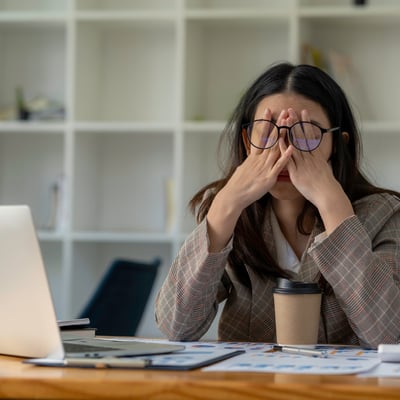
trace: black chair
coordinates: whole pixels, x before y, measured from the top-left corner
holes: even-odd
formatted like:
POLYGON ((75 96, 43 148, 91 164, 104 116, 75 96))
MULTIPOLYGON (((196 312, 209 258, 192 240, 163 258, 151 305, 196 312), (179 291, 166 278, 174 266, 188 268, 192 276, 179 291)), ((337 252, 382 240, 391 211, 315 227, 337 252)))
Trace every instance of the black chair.
POLYGON ((135 335, 144 311, 156 277, 158 269, 161 263, 161 258, 156 258, 151 262, 147 263, 138 261, 123 259, 118 259, 114 260, 102 278, 92 297, 79 315, 79 319, 86 317, 90 319, 90 327, 96 328, 96 335, 127 336, 131 336, 135 335))

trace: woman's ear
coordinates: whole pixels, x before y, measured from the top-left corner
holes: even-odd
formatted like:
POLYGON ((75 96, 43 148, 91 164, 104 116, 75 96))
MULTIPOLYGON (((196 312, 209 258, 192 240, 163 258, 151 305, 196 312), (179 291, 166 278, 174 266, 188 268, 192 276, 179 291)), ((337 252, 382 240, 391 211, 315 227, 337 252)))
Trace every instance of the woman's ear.
POLYGON ((250 143, 248 138, 246 129, 244 128, 242 128, 242 139, 245 146, 247 155, 251 154, 250 153, 250 143))

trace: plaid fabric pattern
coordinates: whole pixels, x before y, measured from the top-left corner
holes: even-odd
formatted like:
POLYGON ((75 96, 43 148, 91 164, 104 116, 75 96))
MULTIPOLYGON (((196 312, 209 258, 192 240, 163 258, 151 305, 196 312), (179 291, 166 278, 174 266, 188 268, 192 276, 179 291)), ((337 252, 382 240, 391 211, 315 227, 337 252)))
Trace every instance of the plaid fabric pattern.
MULTIPOLYGON (((314 242, 314 238, 323 231, 323 227, 316 224, 310 238, 307 250, 301 259, 301 269, 296 279, 306 281, 326 281, 321 308, 321 320, 319 338, 319 343, 334 343, 376 346, 380 343, 398 343, 400 336, 400 199, 387 194, 380 194, 366 197, 354 203, 355 216, 348 218, 330 235, 320 242, 314 242)), ((232 239, 221 253, 212 254, 208 252, 207 224, 204 220, 187 238, 171 267, 169 273, 158 294, 155 307, 156 320, 161 331, 171 340, 198 340, 206 333, 215 317, 220 301, 227 300, 219 322, 219 339, 228 341, 255 341, 276 342, 272 291, 276 281, 272 279, 261 280, 249 267, 247 271, 251 284, 248 288, 240 282, 233 269, 226 261, 232 246, 232 239)), ((269 215, 267 212, 264 234, 272 255, 276 255, 269 215)))

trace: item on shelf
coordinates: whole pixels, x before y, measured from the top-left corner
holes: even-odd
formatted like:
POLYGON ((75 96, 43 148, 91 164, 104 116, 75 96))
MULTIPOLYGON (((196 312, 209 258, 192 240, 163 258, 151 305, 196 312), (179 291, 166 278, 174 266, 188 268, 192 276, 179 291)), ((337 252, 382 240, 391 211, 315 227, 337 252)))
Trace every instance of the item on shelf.
POLYGON ((18 120, 22 120, 24 121, 29 119, 30 115, 30 113, 25 101, 24 94, 22 87, 18 87, 15 89, 16 99, 16 108, 17 112, 18 120))
POLYGON ((62 231, 64 227, 66 220, 64 205, 65 176, 60 175, 51 183, 50 188, 50 195, 48 220, 43 229, 49 230, 62 231))
POLYGON ((63 120, 65 116, 65 111, 63 105, 57 101, 49 98, 45 96, 37 96, 27 102, 27 109, 29 110, 30 120, 63 120))
POLYGON ((371 115, 372 112, 368 97, 359 78, 359 74, 354 65, 351 56, 342 53, 334 50, 328 50, 327 57, 329 61, 329 70, 334 77, 341 85, 346 94, 352 102, 354 104, 359 108, 364 110, 365 115, 371 115))
POLYGON ((372 111, 365 89, 360 81, 359 74, 354 65, 351 56, 333 49, 327 49, 325 52, 305 42, 302 47, 301 60, 302 63, 314 65, 324 70, 329 73, 338 81, 348 97, 357 107, 362 109, 366 115, 371 115, 372 111))
POLYGON ((168 233, 173 231, 175 222, 175 206, 174 191, 174 187, 175 187, 173 178, 167 178, 165 182, 165 231, 168 233))
POLYGON ((65 116, 65 111, 63 106, 60 102, 41 95, 26 101, 22 87, 17 87, 15 90, 16 95, 15 110, 10 107, 3 108, 0 112, 0 120, 9 120, 16 119, 21 121, 34 120, 44 121, 47 120, 63 120, 65 116))
POLYGON ((6 106, 0 108, 0 121, 10 121, 15 120, 17 119, 16 108, 12 106, 6 106))
POLYGON ((317 48, 305 42, 302 46, 301 51, 302 49, 301 56, 301 63, 313 65, 324 70, 326 70, 326 63, 323 55, 320 49, 317 48))

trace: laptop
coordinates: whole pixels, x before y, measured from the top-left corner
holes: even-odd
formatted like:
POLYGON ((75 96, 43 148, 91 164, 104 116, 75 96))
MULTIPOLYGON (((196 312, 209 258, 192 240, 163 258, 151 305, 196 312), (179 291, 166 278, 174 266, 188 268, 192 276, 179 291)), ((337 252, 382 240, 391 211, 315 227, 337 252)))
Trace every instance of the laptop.
POLYGON ((27 358, 40 365, 70 365, 68 360, 97 359, 106 357, 115 359, 124 356, 137 356, 168 353, 184 349, 186 347, 176 344, 165 344, 152 341, 133 341, 103 340, 99 338, 80 338, 66 341, 62 341, 46 273, 31 213, 30 208, 24 205, 0 206, 0 354, 16 356, 27 358))

